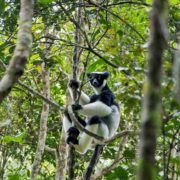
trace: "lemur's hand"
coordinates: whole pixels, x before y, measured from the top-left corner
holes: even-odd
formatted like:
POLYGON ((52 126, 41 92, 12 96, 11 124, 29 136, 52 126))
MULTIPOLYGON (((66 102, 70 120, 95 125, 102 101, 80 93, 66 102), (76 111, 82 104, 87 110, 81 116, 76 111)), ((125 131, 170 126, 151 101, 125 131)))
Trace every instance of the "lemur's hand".
POLYGON ((71 81, 70 79, 69 86, 69 87, 78 89, 79 87, 79 82, 73 79, 71 81))
POLYGON ((73 111, 77 111, 83 108, 82 107, 82 106, 78 104, 72 104, 72 109, 73 111))

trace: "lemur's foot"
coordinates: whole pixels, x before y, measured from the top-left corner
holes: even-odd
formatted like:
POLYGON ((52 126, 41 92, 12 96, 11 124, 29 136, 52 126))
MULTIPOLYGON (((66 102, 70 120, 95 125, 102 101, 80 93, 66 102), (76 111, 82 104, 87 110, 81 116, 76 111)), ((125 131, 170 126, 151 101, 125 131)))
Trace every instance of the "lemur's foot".
POLYGON ((72 127, 70 128, 69 128, 67 132, 69 137, 73 137, 77 138, 80 133, 78 129, 76 127, 72 127))
POLYGON ((68 136, 66 140, 66 143, 69 144, 70 143, 74 144, 78 144, 78 140, 77 137, 79 136, 79 132, 80 133, 78 129, 74 127, 70 127, 72 128, 69 128, 68 132, 67 130, 68 136))
POLYGON ((78 145, 79 144, 78 139, 77 139, 73 137, 68 137, 66 140, 67 145, 68 144, 73 143, 71 144, 78 145))

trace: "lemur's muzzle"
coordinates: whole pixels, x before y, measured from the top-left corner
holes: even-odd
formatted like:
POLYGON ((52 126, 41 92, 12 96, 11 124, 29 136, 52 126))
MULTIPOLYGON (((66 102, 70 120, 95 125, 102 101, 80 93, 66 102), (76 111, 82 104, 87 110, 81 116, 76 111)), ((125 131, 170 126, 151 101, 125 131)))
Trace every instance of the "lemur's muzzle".
POLYGON ((98 87, 99 86, 99 82, 95 79, 92 81, 92 85, 95 87, 98 87))

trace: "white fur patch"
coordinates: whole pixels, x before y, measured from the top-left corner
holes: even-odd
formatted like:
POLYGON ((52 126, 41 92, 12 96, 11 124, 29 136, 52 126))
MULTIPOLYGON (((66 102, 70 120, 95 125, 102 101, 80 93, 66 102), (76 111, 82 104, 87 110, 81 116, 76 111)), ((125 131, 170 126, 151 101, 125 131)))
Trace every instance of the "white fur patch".
POLYGON ((104 80, 102 85, 99 87, 98 88, 93 86, 94 85, 91 85, 96 94, 100 94, 102 90, 105 86, 107 82, 107 80, 104 80))

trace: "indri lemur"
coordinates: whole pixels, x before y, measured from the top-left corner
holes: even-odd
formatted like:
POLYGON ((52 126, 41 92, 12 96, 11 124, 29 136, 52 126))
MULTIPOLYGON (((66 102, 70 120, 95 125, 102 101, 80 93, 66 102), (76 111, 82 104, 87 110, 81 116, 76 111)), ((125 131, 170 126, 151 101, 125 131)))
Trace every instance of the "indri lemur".
MULTIPOLYGON (((89 131, 105 138, 108 138, 113 136, 117 130, 120 122, 120 113, 118 104, 115 101, 115 96, 109 88, 107 84, 107 80, 109 76, 109 72, 95 72, 91 73, 86 73, 91 85, 95 92, 95 94, 89 97, 83 92, 81 92, 79 105, 72 105, 72 110, 80 113, 86 116, 86 120, 82 120, 79 116, 78 118, 79 122, 89 131)), ((79 153, 84 154, 89 149, 90 149, 92 144, 101 144, 99 141, 84 132, 80 132, 73 124, 71 120, 67 111, 66 112, 63 121, 63 126, 66 133, 67 139, 67 144, 71 143, 79 153)), ((78 81, 71 81, 71 87, 75 85, 78 89, 78 81)))

